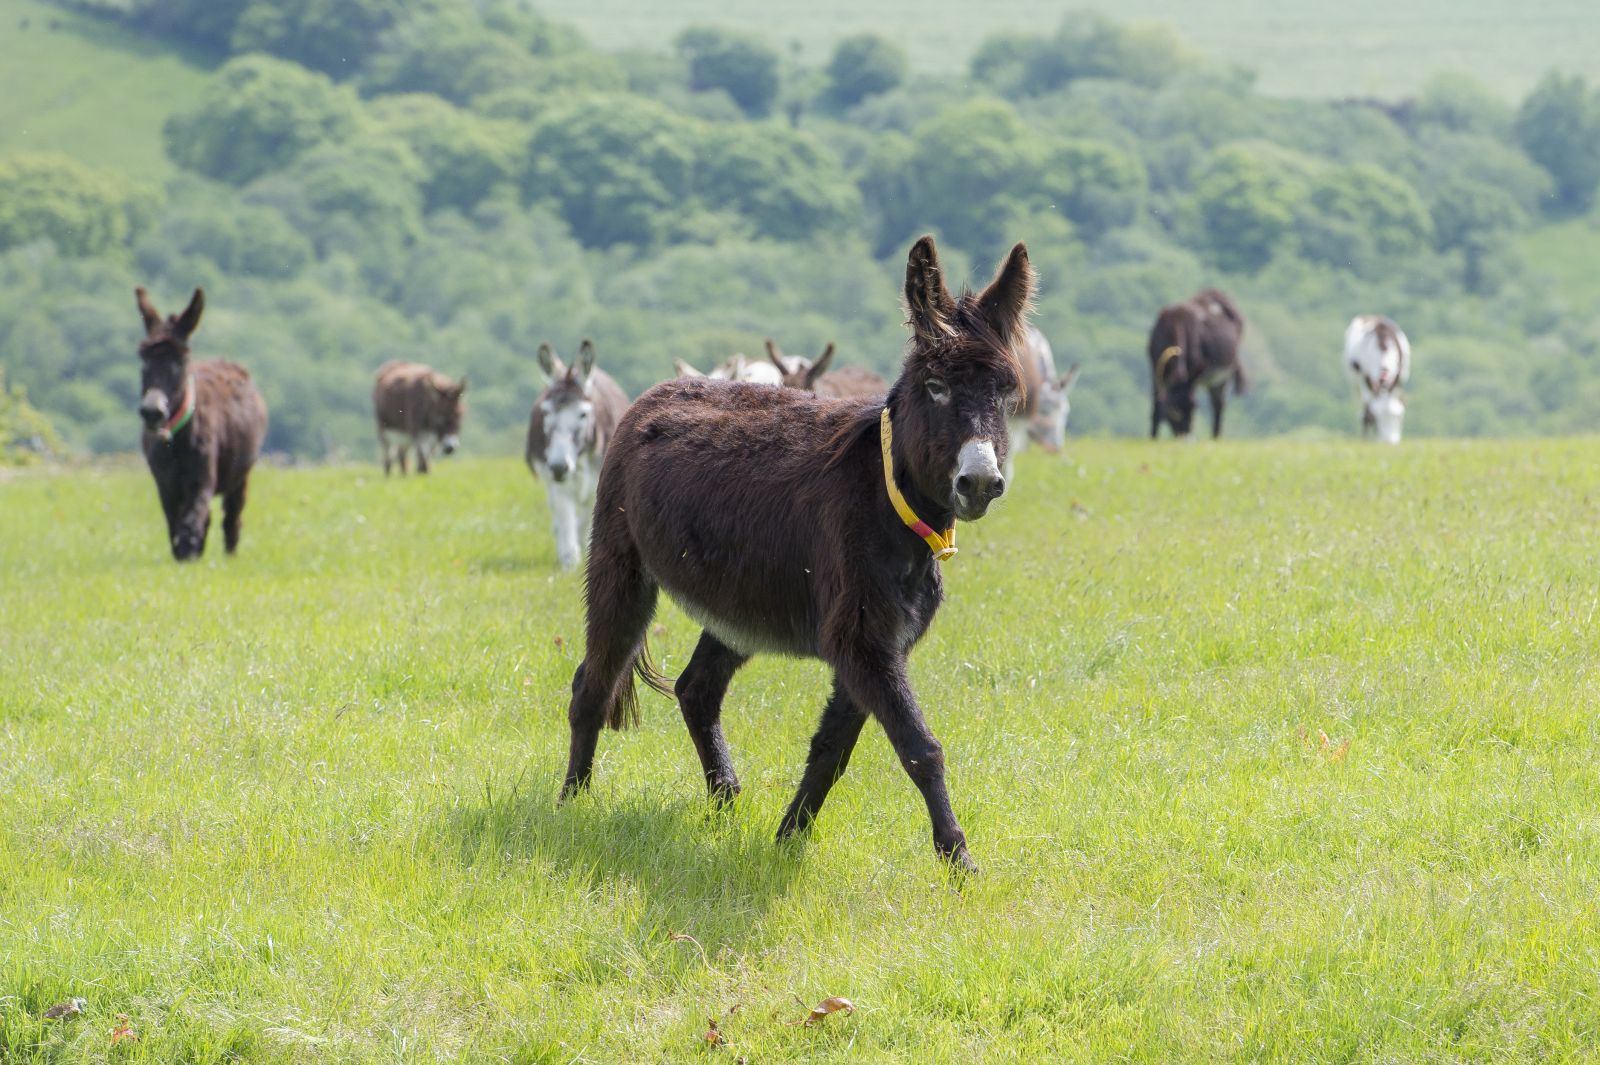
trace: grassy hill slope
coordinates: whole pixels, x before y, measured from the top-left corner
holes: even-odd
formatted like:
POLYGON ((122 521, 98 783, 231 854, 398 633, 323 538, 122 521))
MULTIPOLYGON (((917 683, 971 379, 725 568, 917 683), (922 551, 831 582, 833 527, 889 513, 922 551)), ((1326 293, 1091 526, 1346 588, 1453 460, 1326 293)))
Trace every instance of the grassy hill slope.
MULTIPOLYGON (((1600 522, 1600 439, 1415 445, 1074 443, 1070 462, 1021 455, 1014 490, 945 567, 948 603, 912 660, 916 686, 948 754, 953 796, 984 874, 957 892, 939 874, 923 806, 872 723, 808 844, 778 849, 772 841, 828 684, 817 663, 758 658, 733 681, 725 722, 746 790, 732 811, 711 816, 690 742, 671 702, 646 694, 641 731, 603 736, 595 794, 557 809, 568 685, 582 643, 581 581, 557 572, 536 484, 515 460, 444 463, 431 477, 386 480, 371 467, 258 471, 241 556, 180 567, 167 560, 154 488, 141 470, 19 476, 0 489, 0 796, 0 1062, 707 1062, 1495 1061, 1587 1059, 1596 1044, 1600 823, 1594 818, 1599 677, 1592 531, 1600 522), (827 995, 853 998, 858 1012, 811 1029, 791 1024, 827 995), (48 1006, 82 995, 79 1020, 42 1020, 48 1006), (109 1046, 115 1015, 127 1013, 139 1042, 109 1046), (733 1046, 708 1050, 708 1017, 733 1046)), ((696 636, 684 615, 666 608, 651 640, 666 670, 680 670, 696 636)))
POLYGON ((27 151, 56 151, 132 178, 155 182, 172 171, 161 144, 161 126, 172 110, 191 105, 204 83, 205 66, 164 44, 33 0, 0 0, 0 157, 27 151))
POLYGON ((919 4, 904 0, 820 0, 802 5, 766 0, 730 5, 719 0, 540 0, 541 11, 573 23, 602 45, 661 49, 685 24, 706 23, 738 26, 777 42, 796 42, 810 61, 820 60, 840 37, 871 30, 901 42, 919 68, 946 71, 963 68, 975 44, 986 34, 1004 30, 1049 32, 1069 8, 1095 9, 1123 21, 1145 20, 1168 23, 1194 46, 1218 58, 1259 70, 1263 89, 1279 95, 1399 97, 1412 92, 1435 70, 1463 70, 1510 96, 1519 96, 1552 65, 1600 77, 1594 42, 1595 15, 1592 0, 1464 0, 1351 0, 1345 3, 1267 0, 1098 0, 1068 4, 1053 0, 995 0, 981 5, 919 4))

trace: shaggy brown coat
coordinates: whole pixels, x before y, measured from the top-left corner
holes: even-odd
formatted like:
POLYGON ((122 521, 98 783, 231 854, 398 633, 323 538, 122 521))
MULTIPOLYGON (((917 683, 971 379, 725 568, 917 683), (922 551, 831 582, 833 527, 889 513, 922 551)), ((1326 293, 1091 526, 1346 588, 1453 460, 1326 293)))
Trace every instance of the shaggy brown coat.
POLYGON ((431 448, 425 441, 430 434, 434 439, 433 447, 439 447, 447 455, 453 453, 458 442, 464 408, 463 395, 467 385, 466 378, 455 381, 423 364, 394 360, 384 364, 377 372, 373 394, 373 403, 385 474, 390 474, 392 462, 396 459, 403 476, 407 471, 408 448, 416 449, 418 473, 428 473, 431 448), (390 445, 389 432, 401 435, 397 445, 390 445))
POLYGON ((886 493, 879 427, 886 406, 894 424, 892 476, 917 514, 936 530, 980 517, 1002 490, 1007 418, 1021 385, 1015 352, 1034 284, 1025 248, 1018 244, 984 293, 952 297, 944 286, 932 239, 924 236, 910 251, 905 288, 913 339, 897 382, 881 400, 826 400, 793 390, 699 380, 665 381, 642 395, 624 417, 600 475, 586 585, 587 647, 571 688, 571 748, 563 796, 588 786, 602 726, 622 727, 636 716, 630 669, 664 692, 667 684, 650 668, 644 642, 662 588, 706 629, 674 689, 713 797, 726 800, 740 789, 720 725, 722 700, 735 671, 757 651, 819 657, 833 669, 834 683, 798 791, 778 831, 781 838, 808 827, 846 764, 868 715, 877 718, 929 810, 937 852, 966 868, 972 864, 946 788, 944 754, 911 690, 906 655, 926 631, 942 598, 941 572, 927 544, 900 520, 886 493), (969 476, 966 455, 988 449, 988 464, 969 476))
POLYGON ((170 550, 177 561, 201 557, 209 531, 212 497, 222 495, 225 552, 235 554, 240 539, 249 475, 261 449, 268 423, 266 404, 243 366, 219 359, 191 361, 188 340, 197 327, 204 309, 204 292, 197 288, 183 314, 162 318, 143 287, 134 290, 146 333, 139 346, 142 369, 140 414, 145 426, 140 443, 155 482, 167 524, 170 550), (192 416, 174 432, 163 429, 182 409, 189 380, 193 379, 192 416))
POLYGON ((1164 419, 1178 436, 1190 433, 1198 391, 1203 388, 1209 392, 1213 415, 1213 439, 1221 435, 1227 385, 1231 380, 1236 395, 1245 393, 1246 381, 1238 350, 1246 323, 1232 299, 1215 288, 1205 288, 1185 302, 1164 307, 1153 326, 1147 349, 1152 372, 1152 394, 1151 439, 1155 438, 1164 419))

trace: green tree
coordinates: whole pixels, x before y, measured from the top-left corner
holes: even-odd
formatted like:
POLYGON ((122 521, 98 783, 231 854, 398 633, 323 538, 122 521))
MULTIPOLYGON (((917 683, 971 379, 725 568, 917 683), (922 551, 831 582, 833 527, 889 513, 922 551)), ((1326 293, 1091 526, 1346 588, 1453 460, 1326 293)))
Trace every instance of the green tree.
POLYGON ((359 103, 353 92, 291 62, 258 55, 232 59, 216 72, 201 103, 193 109, 177 112, 168 119, 163 132, 168 153, 177 164, 224 182, 243 184, 290 163, 317 144, 347 140, 356 130, 360 114, 359 103))
POLYGON ((875 34, 859 34, 842 39, 835 48, 826 71, 826 95, 830 103, 839 108, 848 108, 870 97, 890 91, 901 84, 906 75, 907 61, 904 52, 890 41, 875 34))
POLYGON ((1055 34, 1047 40, 1013 34, 993 36, 980 43, 970 64, 974 78, 1010 96, 1035 96, 1055 92, 1073 81, 1088 78, 1117 79, 1148 87, 1162 86, 1176 74, 1195 65, 1193 59, 1173 32, 1162 26, 1122 25, 1094 12, 1077 12, 1066 15, 1055 34))
POLYGON ((702 202, 713 207, 729 207, 750 221, 756 234, 783 240, 813 239, 826 233, 841 233, 860 223, 861 195, 844 173, 836 158, 811 136, 779 127, 744 123, 712 126, 703 140, 696 169, 696 187, 702 202))
MULTIPOLYGON (((903 219, 916 226, 936 228, 946 239, 978 259, 989 257, 1008 239, 1011 222, 1020 212, 1064 200, 1071 192, 1071 174, 1046 168, 1045 161, 1051 144, 1028 129, 1011 105, 993 98, 976 100, 950 107, 915 129, 899 175, 875 174, 868 185, 879 196, 904 197, 901 205, 879 201, 873 205, 876 212, 899 228, 903 219)), ((885 241, 900 241, 907 232, 883 232, 885 241)))
POLYGON ((1051 145, 1044 150, 1043 167, 1061 193, 1055 206, 1087 240, 1096 240, 1108 231, 1134 223, 1144 205, 1148 190, 1148 178, 1142 162, 1135 156, 1105 142, 1074 137, 1051 145))
POLYGON ((378 37, 397 23, 409 8, 404 0, 254 0, 237 19, 231 43, 235 53, 260 51, 286 58, 342 80, 359 72, 378 37))
POLYGON ((1528 154, 1551 174, 1556 184, 1556 207, 1575 212, 1586 210, 1593 201, 1600 181, 1600 96, 1589 91, 1583 78, 1551 72, 1545 76, 1523 102, 1514 123, 1516 137, 1528 154))
POLYGON ((1363 274, 1379 271, 1381 260, 1415 255, 1429 245, 1432 234, 1431 218, 1422 199, 1407 182, 1370 164, 1327 169, 1312 180, 1302 212, 1300 227, 1300 254, 1305 259, 1346 267, 1363 274))
POLYGON ((1304 175, 1293 165, 1273 154, 1237 144, 1216 151, 1197 179, 1193 195, 1205 236, 1204 252, 1223 269, 1250 272, 1261 269, 1292 241, 1297 209, 1305 194, 1304 175))
POLYGON ((29 464, 51 456, 63 456, 65 449, 49 418, 30 404, 22 386, 7 383, 4 367, 0 365, 0 466, 29 464))
POLYGON ((377 98, 369 107, 379 130, 405 141, 420 162, 425 173, 422 190, 428 210, 450 207, 466 210, 480 202, 496 185, 510 180, 524 151, 525 136, 512 124, 489 120, 455 108, 435 95, 407 94, 377 98))
POLYGON ((1526 223, 1526 215, 1514 198, 1501 188, 1457 177, 1449 177, 1434 189, 1431 215, 1435 247, 1442 252, 1459 252, 1462 257, 1462 283, 1469 292, 1490 293, 1499 276, 1488 265, 1509 248, 1509 235, 1526 223))
POLYGON ((1459 133, 1478 133, 1501 137, 1511 128, 1512 111, 1497 94, 1471 76, 1455 72, 1436 74, 1426 82, 1420 91, 1415 106, 1415 118, 1418 123, 1439 126, 1459 133))
POLYGON ((726 92, 746 114, 757 117, 769 114, 777 98, 780 86, 778 53, 760 40, 720 29, 707 27, 692 27, 679 34, 675 41, 678 51, 688 63, 691 90, 702 91, 719 89, 726 92))
POLYGON ((64 255, 97 256, 126 243, 147 215, 147 196, 126 189, 114 180, 64 156, 49 154, 22 154, 0 163, 0 249, 43 239, 51 241, 64 255))
POLYGON ((530 201, 549 200, 562 212, 577 239, 590 246, 606 247, 622 243, 644 245, 653 243, 691 196, 695 149, 702 137, 699 124, 644 98, 627 95, 598 95, 573 98, 552 106, 533 131, 524 176, 524 196, 530 201))
POLYGON ((226 52, 231 46, 238 19, 255 0, 138 0, 133 12, 136 22, 159 33, 217 52, 226 52))

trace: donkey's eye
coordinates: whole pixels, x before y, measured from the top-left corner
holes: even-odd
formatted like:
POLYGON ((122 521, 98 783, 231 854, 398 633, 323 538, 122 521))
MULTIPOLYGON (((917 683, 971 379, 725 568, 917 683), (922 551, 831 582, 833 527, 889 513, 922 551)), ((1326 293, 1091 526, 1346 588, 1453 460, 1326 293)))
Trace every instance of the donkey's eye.
POLYGON ((949 388, 944 380, 936 377, 929 377, 926 382, 926 388, 931 398, 938 403, 948 402, 950 395, 949 388))

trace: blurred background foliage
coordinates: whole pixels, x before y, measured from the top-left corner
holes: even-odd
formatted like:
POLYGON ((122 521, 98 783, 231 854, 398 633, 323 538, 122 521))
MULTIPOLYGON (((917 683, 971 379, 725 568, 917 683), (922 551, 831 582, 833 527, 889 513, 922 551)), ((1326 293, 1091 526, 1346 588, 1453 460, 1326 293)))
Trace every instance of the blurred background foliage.
MULTIPOLYGON (((137 444, 134 284, 174 308, 199 284, 210 297, 195 349, 245 362, 273 409, 269 449, 312 460, 370 450, 370 374, 388 358, 416 358, 471 380, 469 446, 513 450, 539 385, 533 354, 543 339, 568 353, 590 335, 605 366, 634 394, 668 374, 675 356, 704 367, 773 336, 791 352, 840 344, 840 359, 891 372, 904 342, 898 298, 905 246, 924 230, 939 235, 951 275, 977 285, 1010 241, 1027 239, 1043 279, 1038 318, 1062 363, 1083 362, 1071 425, 1076 433, 1140 433, 1147 425, 1145 333, 1159 307, 1210 283, 1234 291, 1250 320, 1244 351, 1255 393, 1230 410, 1230 427, 1243 433, 1352 432, 1356 419, 1338 358, 1344 325, 1354 313, 1385 312, 1404 324, 1417 351, 1410 432, 1467 435, 1594 431, 1600 411, 1600 306, 1588 295, 1600 270, 1600 89, 1556 71, 1512 102, 1464 74, 1436 75, 1411 97, 1394 101, 1294 99, 1259 94, 1249 72, 1208 59, 1165 28, 1076 13, 1042 34, 1000 34, 977 43, 965 74, 919 74, 893 39, 848 35, 818 64, 746 31, 691 25, 657 53, 605 52, 515 0, 84 0, 49 8, 33 0, 0 0, 13 40, 131 49, 144 59, 182 57, 184 72, 146 85, 165 110, 151 162, 120 167, 8 142, 0 153, 0 397, 34 450, 122 451, 137 444)), ((106 137, 116 136, 116 98, 105 101, 106 137)))

